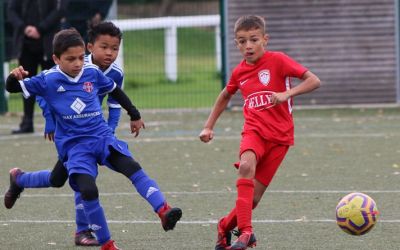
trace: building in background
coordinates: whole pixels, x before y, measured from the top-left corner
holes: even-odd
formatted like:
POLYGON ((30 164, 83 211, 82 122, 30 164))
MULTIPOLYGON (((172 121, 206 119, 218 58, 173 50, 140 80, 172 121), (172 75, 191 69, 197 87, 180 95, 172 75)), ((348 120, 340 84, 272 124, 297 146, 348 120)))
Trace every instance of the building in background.
MULTIPOLYGON (((399 80, 397 74, 399 67, 397 61, 399 56, 396 48, 398 39, 396 11, 399 0, 392 0, 375 1, 371 0, 327 1, 300 0, 292 1, 268 0, 253 0, 249 1, 235 0, 224 1, 225 5, 227 43, 227 74, 239 62, 240 57, 233 40, 233 25, 238 16, 250 14, 262 15, 266 18, 267 28, 270 38, 268 49, 283 51, 309 68, 320 77, 322 84, 320 89, 309 94, 300 96, 295 98, 295 103, 303 105, 332 105, 371 104, 394 103, 399 102, 399 80)), ((234 105, 241 105, 241 99, 235 99, 234 105)))

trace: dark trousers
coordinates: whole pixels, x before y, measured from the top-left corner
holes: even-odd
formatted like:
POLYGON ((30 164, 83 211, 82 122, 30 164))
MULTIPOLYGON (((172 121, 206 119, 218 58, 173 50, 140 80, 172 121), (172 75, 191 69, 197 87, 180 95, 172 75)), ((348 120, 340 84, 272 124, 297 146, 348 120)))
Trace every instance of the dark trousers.
MULTIPOLYGON (((19 59, 19 65, 23 66, 25 70, 29 72, 28 77, 35 76, 38 72, 38 68, 40 65, 42 70, 49 69, 55 65, 52 58, 44 58, 42 51, 33 51, 28 45, 24 45, 21 55, 19 59)), ((33 120, 35 101, 35 96, 32 96, 27 99, 23 98, 23 116, 22 121, 20 125, 21 130, 32 128, 33 130, 33 120)))

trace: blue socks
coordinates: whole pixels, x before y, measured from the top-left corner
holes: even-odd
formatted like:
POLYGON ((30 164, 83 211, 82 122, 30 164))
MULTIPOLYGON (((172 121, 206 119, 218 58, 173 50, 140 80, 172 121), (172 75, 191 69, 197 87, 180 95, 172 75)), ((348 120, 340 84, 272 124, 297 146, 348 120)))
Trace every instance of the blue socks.
POLYGON ((89 223, 87 219, 82 201, 81 194, 80 192, 75 192, 75 213, 76 223, 77 227, 76 232, 81 232, 89 229, 89 223))
POLYGON ((84 211, 90 224, 91 229, 95 232, 97 239, 101 245, 102 245, 108 241, 111 237, 106 220, 104 212, 100 204, 98 199, 94 199, 96 200, 92 200, 88 201, 82 200, 83 208, 84 206, 84 211))
POLYGON ((24 173, 18 176, 16 181, 18 186, 22 188, 36 188, 51 187, 50 179, 51 171, 49 170, 40 170, 42 171, 28 172, 24 173))
MULTIPOLYGON (((17 185, 22 188, 36 188, 51 187, 50 179, 51 171, 47 170, 41 170, 43 171, 30 172, 26 172, 21 175, 17 177, 17 185)), ((85 213, 84 208, 81 197, 81 195, 79 192, 75 192, 75 205, 77 232, 80 232, 89 229, 89 223, 85 213)))
POLYGON ((141 168, 140 170, 136 172, 130 177, 128 178, 130 179, 140 195, 150 204, 155 212, 159 212, 157 211, 163 206, 165 202, 165 198, 161 191, 160 190, 156 182, 148 177, 146 173, 141 168))

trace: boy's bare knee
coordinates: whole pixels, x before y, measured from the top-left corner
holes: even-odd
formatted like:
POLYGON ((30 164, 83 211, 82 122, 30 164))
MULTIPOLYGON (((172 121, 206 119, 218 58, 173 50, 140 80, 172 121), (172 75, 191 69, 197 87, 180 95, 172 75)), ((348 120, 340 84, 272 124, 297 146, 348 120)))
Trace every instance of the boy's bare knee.
POLYGON ((247 161, 241 161, 239 167, 239 175, 243 177, 252 177, 254 176, 255 168, 247 161))

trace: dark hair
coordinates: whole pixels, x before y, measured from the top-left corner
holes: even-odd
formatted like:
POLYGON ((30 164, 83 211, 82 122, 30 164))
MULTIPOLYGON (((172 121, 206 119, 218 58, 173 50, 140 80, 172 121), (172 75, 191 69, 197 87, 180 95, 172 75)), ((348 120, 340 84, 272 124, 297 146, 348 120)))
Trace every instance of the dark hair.
POLYGON ((72 28, 68 29, 62 30, 55 34, 53 41, 53 54, 59 58, 63 53, 71 47, 75 47, 80 46, 84 48, 85 48, 85 44, 82 37, 79 32, 75 29, 72 28))
POLYGON ((266 24, 264 18, 260 16, 254 15, 246 15, 248 16, 243 16, 239 18, 238 19, 235 23, 234 28, 234 33, 236 34, 238 31, 243 30, 247 31, 249 30, 256 29, 260 29, 265 35, 266 30, 265 29, 266 24))
POLYGON ((114 23, 106 21, 107 22, 102 22, 97 25, 93 26, 88 32, 88 42, 94 44, 99 35, 108 35, 112 37, 117 37, 121 42, 122 37, 122 33, 121 31, 114 23))

